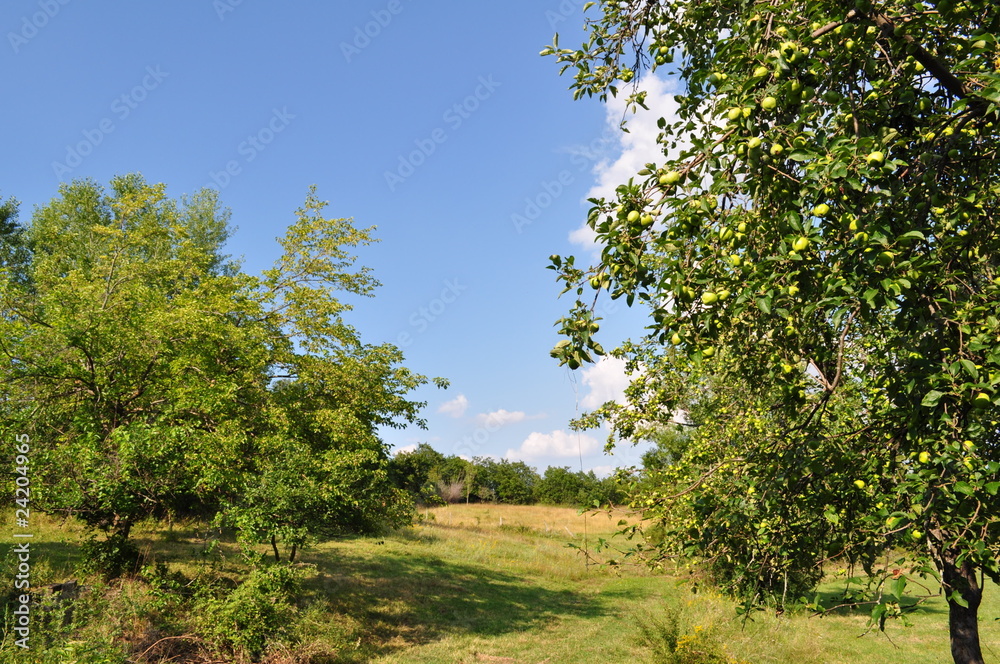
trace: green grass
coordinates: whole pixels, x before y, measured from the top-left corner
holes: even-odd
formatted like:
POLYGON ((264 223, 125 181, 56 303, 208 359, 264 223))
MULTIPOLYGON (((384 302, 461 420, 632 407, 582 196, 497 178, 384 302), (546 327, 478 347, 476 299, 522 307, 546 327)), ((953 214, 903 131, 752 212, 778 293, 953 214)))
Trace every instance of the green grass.
MULTIPOLYGON (((890 622, 885 635, 872 632, 864 637, 866 616, 846 610, 820 617, 759 612, 744 626, 731 602, 713 593, 696 592, 681 578, 631 568, 620 575, 587 563, 578 551, 566 546, 609 536, 618 518, 582 517, 574 509, 469 505, 424 511, 421 523, 383 538, 343 538, 308 549, 300 557, 305 589, 297 613, 296 644, 276 647, 265 660, 272 663, 393 662, 595 663, 634 662, 697 664, 716 662, 851 664, 874 662, 917 664, 949 661, 946 606, 939 597, 926 603, 910 616, 912 627, 890 622)), ((163 598, 139 581, 117 581, 107 585, 84 579, 92 587, 85 596, 89 622, 71 637, 100 649, 112 644, 122 650, 120 659, 78 659, 89 662, 140 661, 135 655, 165 636, 191 635, 152 650, 188 663, 210 660, 190 604, 163 598)), ((232 538, 223 537, 211 555, 202 555, 212 538, 198 524, 178 524, 173 528, 139 527, 134 535, 151 558, 188 577, 221 578, 232 585, 248 571, 232 538)), ((78 524, 36 518, 33 543, 33 579, 37 587, 78 577, 79 544, 84 534, 78 524)), ((1000 661, 1000 589, 990 585, 979 617, 987 661, 1000 661)), ((37 651, 29 659, 0 649, 0 661, 71 661, 37 651)), ((844 586, 834 579, 819 589, 830 601, 844 586)))

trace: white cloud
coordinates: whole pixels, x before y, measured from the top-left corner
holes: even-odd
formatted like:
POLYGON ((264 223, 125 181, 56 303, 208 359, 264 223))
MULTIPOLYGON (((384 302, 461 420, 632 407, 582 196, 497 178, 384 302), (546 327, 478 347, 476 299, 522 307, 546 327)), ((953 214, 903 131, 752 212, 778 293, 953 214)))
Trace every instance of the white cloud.
POLYGON ((446 414, 454 418, 459 418, 463 416, 468 406, 468 399, 460 393, 456 398, 446 402, 439 407, 437 412, 446 414))
MULTIPOLYGON (((597 162, 593 169, 597 181, 585 197, 614 200, 616 187, 626 182, 650 162, 661 164, 665 159, 662 147, 657 140, 660 130, 656 123, 661 116, 669 123, 677 121, 677 104, 673 97, 680 91, 675 83, 650 75, 642 78, 640 88, 646 90, 646 104, 650 110, 639 109, 634 114, 626 109, 627 90, 622 90, 618 97, 609 97, 606 106, 606 128, 617 135, 618 156, 612 159, 607 157, 597 162), (627 121, 628 133, 622 132, 618 127, 624 117, 627 121)), ((594 249, 595 232, 585 224, 570 233, 570 241, 589 249, 594 249)), ((676 156, 684 146, 680 144, 671 156, 676 156)))
POLYGON ((504 409, 501 409, 487 413, 480 413, 475 416, 475 421, 477 425, 485 427, 500 427, 527 420, 545 418, 544 414, 528 416, 524 411, 508 411, 504 409))
POLYGON ((601 444, 596 438, 580 433, 557 430, 547 434, 536 432, 531 433, 522 443, 518 449, 508 449, 505 458, 513 460, 533 461, 538 459, 553 458, 578 458, 581 454, 586 455, 596 452, 601 448, 601 444))
POLYGON ((613 465, 601 465, 599 466, 595 466, 590 469, 597 477, 601 478, 605 478, 611 476, 617 469, 617 467, 613 465))
POLYGON ((417 448, 419 444, 411 444, 398 448, 395 452, 396 455, 400 454, 404 454, 414 452, 417 448))
POLYGON ((605 355, 596 364, 583 370, 581 380, 584 386, 589 387, 589 392, 582 398, 580 403, 583 408, 589 410, 596 409, 608 401, 615 401, 624 404, 625 400, 624 391, 630 383, 630 377, 625 371, 625 361, 620 359, 605 355))

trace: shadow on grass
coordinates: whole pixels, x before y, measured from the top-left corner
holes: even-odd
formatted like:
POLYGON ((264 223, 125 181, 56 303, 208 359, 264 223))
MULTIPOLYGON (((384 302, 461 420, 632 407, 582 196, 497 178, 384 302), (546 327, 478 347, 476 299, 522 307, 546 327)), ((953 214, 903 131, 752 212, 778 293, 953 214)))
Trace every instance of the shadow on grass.
MULTIPOLYGON (((825 609, 824 615, 849 616, 868 616, 874 604, 868 603, 852 606, 850 601, 844 598, 843 588, 816 591, 814 596, 818 598, 819 605, 825 609)), ((922 602, 913 597, 904 597, 900 603, 901 608, 910 616, 919 615, 940 615, 947 614, 947 606, 935 601, 941 598, 934 596, 922 602)))
POLYGON ((401 553, 390 551, 371 557, 358 556, 339 548, 317 554, 306 554, 302 560, 317 565, 318 576, 306 583, 307 590, 317 598, 325 596, 334 611, 353 616, 363 623, 366 632, 378 640, 380 654, 444 638, 455 633, 487 637, 539 629, 560 617, 594 618, 609 614, 601 597, 542 587, 535 579, 471 564, 449 561, 424 553, 401 553))

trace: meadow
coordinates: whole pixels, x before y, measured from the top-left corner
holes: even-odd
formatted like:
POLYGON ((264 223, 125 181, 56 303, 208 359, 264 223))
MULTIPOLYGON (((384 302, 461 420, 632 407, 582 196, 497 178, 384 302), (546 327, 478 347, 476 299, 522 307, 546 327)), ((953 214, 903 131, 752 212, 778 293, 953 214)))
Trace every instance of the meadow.
MULTIPOLYGON (((621 515, 582 515, 570 508, 471 504, 421 510, 416 525, 382 537, 352 537, 326 542, 304 551, 296 567, 304 578, 289 627, 262 658, 267 662, 501 663, 526 664, 637 662, 692 664, 835 663, 877 662, 915 664, 948 661, 947 612, 942 599, 929 600, 910 616, 912 627, 890 622, 885 634, 866 633, 866 615, 845 611, 829 614, 757 612, 746 624, 737 615, 733 603, 707 590, 683 569, 659 574, 640 568, 613 570, 591 563, 574 547, 612 534, 621 515)), ((211 650, 195 605, 183 599, 184 589, 136 579, 106 582, 79 576, 81 527, 71 521, 39 520, 33 547, 33 580, 36 587, 77 578, 84 586, 72 629, 53 637, 47 649, 40 638, 29 653, 13 650, 8 637, 0 648, 1 662, 240 662, 240 657, 211 650)), ((158 578, 192 579, 211 575, 235 583, 248 571, 235 543, 192 523, 141 529, 135 534, 153 568, 160 564, 158 578)), ((987 657, 1000 662, 1000 595, 990 586, 980 616, 987 657)), ((820 591, 832 599, 843 584, 833 577, 820 591)))

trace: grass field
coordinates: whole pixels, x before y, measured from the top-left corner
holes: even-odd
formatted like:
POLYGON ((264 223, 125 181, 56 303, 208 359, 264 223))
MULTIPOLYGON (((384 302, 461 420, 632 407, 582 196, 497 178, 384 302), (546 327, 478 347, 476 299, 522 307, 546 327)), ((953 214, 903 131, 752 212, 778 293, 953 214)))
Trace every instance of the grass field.
MULTIPOLYGON (((948 662, 947 612, 942 600, 930 601, 911 617, 913 628, 891 623, 885 635, 865 635, 865 616, 848 614, 824 616, 759 614, 743 627, 731 602, 711 594, 692 592, 691 584, 674 577, 631 568, 620 575, 587 563, 579 552, 566 545, 609 536, 618 521, 604 516, 585 516, 566 508, 478 505, 458 505, 422 511, 419 524, 384 538, 347 538, 325 543, 304 552, 305 594, 297 615, 294 647, 276 648, 267 662, 551 663, 676 662, 686 664, 717 662, 852 664, 875 662, 914 664, 948 662)), ((106 588, 98 624, 75 639, 129 640, 132 661, 158 661, 135 658, 136 652, 165 636, 163 609, 147 608, 156 598, 135 582, 116 582, 106 588)), ((32 572, 36 585, 63 581, 73 575, 82 531, 75 525, 39 521, 32 572)), ((172 529, 146 529, 135 533, 152 558, 192 577, 209 562, 198 553, 206 546, 194 525, 172 529)), ((988 661, 1000 661, 1000 590, 990 586, 979 618, 988 661)), ((237 577, 243 572, 235 544, 222 542, 210 562, 219 573, 237 577)), ((176 634, 198 638, 182 615, 174 619, 176 634)), ((207 661, 175 648, 172 661, 207 661)), ((5 661, 35 661, 4 647, 5 661)), ((835 591, 835 582, 822 590, 835 591)))

